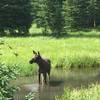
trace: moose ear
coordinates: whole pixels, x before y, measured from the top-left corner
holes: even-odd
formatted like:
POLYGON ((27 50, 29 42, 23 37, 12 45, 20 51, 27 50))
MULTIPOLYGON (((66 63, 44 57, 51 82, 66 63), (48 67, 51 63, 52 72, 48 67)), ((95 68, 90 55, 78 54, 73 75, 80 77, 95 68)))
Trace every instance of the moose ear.
POLYGON ((33 54, 36 54, 37 56, 37 54, 33 49, 33 54))
POLYGON ((39 51, 38 50, 38 55, 40 55, 39 51))

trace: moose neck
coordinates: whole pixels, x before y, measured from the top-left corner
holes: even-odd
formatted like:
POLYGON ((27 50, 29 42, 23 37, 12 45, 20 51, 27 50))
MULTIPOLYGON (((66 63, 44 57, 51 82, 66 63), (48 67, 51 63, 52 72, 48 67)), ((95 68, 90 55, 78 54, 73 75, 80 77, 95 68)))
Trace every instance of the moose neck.
POLYGON ((42 58, 40 59, 39 60, 37 63, 39 67, 42 66, 43 62, 43 59, 42 58))

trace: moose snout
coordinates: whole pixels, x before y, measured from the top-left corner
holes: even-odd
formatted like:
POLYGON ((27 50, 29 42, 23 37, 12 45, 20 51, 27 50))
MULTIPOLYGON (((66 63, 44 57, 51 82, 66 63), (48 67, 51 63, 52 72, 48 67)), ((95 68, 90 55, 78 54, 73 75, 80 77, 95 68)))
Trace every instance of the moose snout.
POLYGON ((33 60, 30 60, 29 63, 32 64, 33 62, 33 60))

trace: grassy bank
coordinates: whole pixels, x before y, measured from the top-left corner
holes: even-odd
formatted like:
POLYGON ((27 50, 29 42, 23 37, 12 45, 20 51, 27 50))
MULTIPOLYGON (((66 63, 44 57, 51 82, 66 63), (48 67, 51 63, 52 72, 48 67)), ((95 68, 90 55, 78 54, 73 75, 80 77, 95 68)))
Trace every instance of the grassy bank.
POLYGON ((94 86, 94 84, 90 86, 86 89, 82 88, 80 90, 76 89, 70 90, 71 89, 66 89, 64 90, 64 94, 60 97, 56 97, 56 100, 100 100, 100 94, 99 96, 100 92, 100 85, 96 84, 94 86))
POLYGON ((72 33, 68 36, 60 38, 46 37, 41 36, 35 37, 4 37, 0 38, 0 62, 2 62, 10 65, 17 64, 21 69, 21 73, 24 75, 34 74, 35 69, 37 69, 37 65, 35 64, 31 65, 29 64, 29 60, 33 57, 32 50, 40 51, 41 55, 44 57, 50 58, 52 62, 52 67, 62 67, 67 70, 67 69, 74 68, 81 68, 96 67, 100 67, 100 40, 99 38, 100 32, 92 31, 90 32, 76 32, 72 33))

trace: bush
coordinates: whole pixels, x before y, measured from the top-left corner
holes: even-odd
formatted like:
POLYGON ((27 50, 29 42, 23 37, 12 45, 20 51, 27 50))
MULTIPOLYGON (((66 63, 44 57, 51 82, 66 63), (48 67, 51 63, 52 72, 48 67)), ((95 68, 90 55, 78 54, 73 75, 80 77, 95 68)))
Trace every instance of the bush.
POLYGON ((10 80, 15 79, 17 74, 18 74, 17 66, 11 66, 13 67, 9 66, 8 66, 4 64, 0 64, 0 100, 12 100, 13 98, 13 92, 18 88, 14 88, 16 87, 10 85, 10 80))
POLYGON ((35 98, 35 93, 33 92, 31 92, 25 96, 25 100, 34 100, 35 98))

